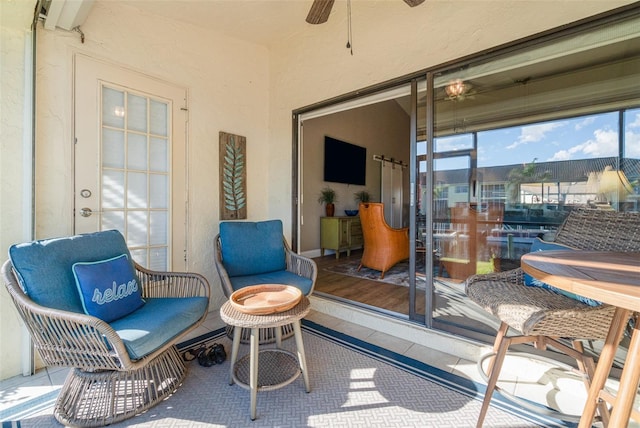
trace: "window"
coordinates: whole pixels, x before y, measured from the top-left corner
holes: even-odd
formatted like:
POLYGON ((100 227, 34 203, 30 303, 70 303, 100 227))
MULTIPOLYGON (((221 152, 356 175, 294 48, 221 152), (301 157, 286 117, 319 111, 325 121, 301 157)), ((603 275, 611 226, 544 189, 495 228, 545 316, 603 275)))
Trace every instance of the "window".
POLYGON ((469 186, 467 185, 456 185, 455 188, 455 193, 459 194, 462 193, 466 194, 469 190, 469 186))

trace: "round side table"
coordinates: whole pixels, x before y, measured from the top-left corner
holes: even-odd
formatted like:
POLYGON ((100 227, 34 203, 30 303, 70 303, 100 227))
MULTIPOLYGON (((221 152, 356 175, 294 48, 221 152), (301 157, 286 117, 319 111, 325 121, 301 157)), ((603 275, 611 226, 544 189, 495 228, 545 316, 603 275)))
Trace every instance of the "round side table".
POLYGON ((237 360, 240 342, 242 334, 234 334, 230 363, 230 376, 229 385, 236 383, 242 387, 250 390, 251 401, 250 406, 252 420, 256 419, 256 410, 257 392, 272 390, 288 385, 302 374, 304 380, 306 392, 310 392, 310 388, 300 324, 300 320, 310 312, 310 303, 308 298, 303 296, 301 300, 295 307, 283 312, 265 315, 252 315, 237 310, 229 302, 225 302, 220 310, 221 320, 235 328, 247 328, 251 329, 249 354, 237 360), (297 351, 297 356, 290 352, 281 348, 281 328, 276 328, 276 348, 270 348, 259 351, 259 330, 264 328, 279 327, 288 324, 293 325, 297 351), (260 366, 264 369, 259 373, 260 366))

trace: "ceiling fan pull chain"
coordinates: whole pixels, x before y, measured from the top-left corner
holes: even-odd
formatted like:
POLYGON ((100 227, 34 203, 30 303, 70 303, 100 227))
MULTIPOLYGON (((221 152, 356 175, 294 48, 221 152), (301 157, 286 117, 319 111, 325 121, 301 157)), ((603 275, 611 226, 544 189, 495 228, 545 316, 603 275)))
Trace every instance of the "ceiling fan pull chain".
POLYGON ((350 49, 351 54, 353 57, 352 36, 351 13, 351 0, 347 0, 348 18, 347 16, 348 22, 348 40, 346 46, 347 49, 350 49))

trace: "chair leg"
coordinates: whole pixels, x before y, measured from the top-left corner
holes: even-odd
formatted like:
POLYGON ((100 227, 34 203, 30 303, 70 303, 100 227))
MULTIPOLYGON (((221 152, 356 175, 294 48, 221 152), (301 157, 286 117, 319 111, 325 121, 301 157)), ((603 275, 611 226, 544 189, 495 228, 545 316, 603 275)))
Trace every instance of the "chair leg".
MULTIPOLYGON (((589 391, 592 379, 593 379, 595 371, 595 364, 592 358, 584 353, 584 348, 581 341, 577 340, 572 341, 572 347, 567 346, 557 340, 556 338, 546 337, 543 337, 545 344, 555 348, 565 354, 575 359, 577 363, 578 369, 583 374, 583 381, 587 391, 589 391)), ((610 413, 605 400, 600 400, 597 405, 597 409, 604 427, 608 427, 609 423, 610 413)))
MULTIPOLYGON (((582 342, 578 340, 574 340, 572 343, 573 347, 581 356, 581 358, 576 358, 577 364, 579 369, 584 375, 584 382, 587 392, 589 391, 592 379, 595 372, 595 364, 592 358, 587 356, 584 352, 584 348, 582 342)), ((597 407, 602 422, 604 427, 608 427, 610 415, 609 409, 605 400, 600 400, 597 407)))
MULTIPOLYGON (((493 393, 495 391, 498 379, 506 354, 511 342, 511 339, 499 333, 494 344, 495 349, 497 345, 497 352, 496 354, 490 363, 490 375, 481 410, 477 421, 476 428, 481 428, 487 412, 488 411, 493 393)), ((502 324, 500 330, 502 330, 502 324)))
MULTIPOLYGON (((505 322, 501 322, 501 323, 496 336, 493 347, 493 354, 497 354, 500 346, 508 330, 509 326, 505 322)), ((495 360, 495 357, 490 360, 487 372, 488 375, 491 376, 495 360)))

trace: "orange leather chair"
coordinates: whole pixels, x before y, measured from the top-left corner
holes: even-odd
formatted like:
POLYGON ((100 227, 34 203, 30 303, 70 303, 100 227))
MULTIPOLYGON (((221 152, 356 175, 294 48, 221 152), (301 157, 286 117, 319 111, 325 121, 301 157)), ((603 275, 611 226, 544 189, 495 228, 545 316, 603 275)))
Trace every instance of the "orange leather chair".
POLYGON ((384 274, 398 262, 409 258, 409 241, 408 228, 396 229, 390 227, 386 222, 384 218, 384 204, 380 203, 361 203, 359 206, 359 211, 364 241, 364 249, 362 259, 358 271, 364 266, 372 269, 381 271, 380 279, 384 278, 384 274))

